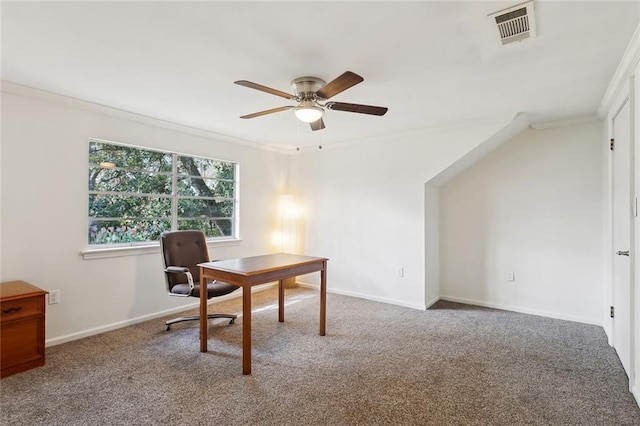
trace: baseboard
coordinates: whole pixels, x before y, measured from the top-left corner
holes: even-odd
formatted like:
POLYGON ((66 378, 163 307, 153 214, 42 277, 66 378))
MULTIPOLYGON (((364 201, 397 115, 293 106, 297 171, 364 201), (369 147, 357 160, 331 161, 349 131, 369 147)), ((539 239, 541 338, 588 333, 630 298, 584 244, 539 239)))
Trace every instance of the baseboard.
MULTIPOLYGON (((327 292, 337 294, 363 299, 379 302, 395 305, 401 306, 414 309, 425 310, 427 305, 413 304, 404 302, 393 299, 382 298, 354 292, 341 290, 331 289, 327 288, 327 292)), ((308 288, 318 289, 320 287, 318 285, 300 282, 298 280, 297 285, 308 288)))
MULTIPOLYGON (((194 309, 199 308, 199 301, 186 305, 161 311, 106 325, 49 339, 45 341, 45 347, 53 346, 114 330, 132 325, 154 319, 194 309)), ((209 300, 210 305, 237 298, 242 297, 242 288, 240 291, 236 291, 230 294, 209 300)), ((252 293, 260 292, 277 285, 277 282, 274 282, 252 287, 252 293)))
MULTIPOLYGON (((327 293, 333 293, 385 303, 397 305, 415 309, 426 310, 438 301, 441 300, 491 308, 504 310, 540 316, 570 321, 599 326, 603 326, 603 322, 587 318, 568 315, 553 312, 536 310, 517 306, 493 303, 463 298, 447 296, 439 296, 433 299, 424 305, 412 304, 392 299, 381 298, 354 292, 332 289, 327 289, 327 293)), ((318 289, 318 285, 298 281, 297 284, 303 287, 318 289)))
POLYGON ((470 299, 447 296, 440 296, 440 300, 466 304, 485 307, 504 310, 545 317, 594 325, 603 327, 602 321, 599 321, 588 318, 562 314, 553 312, 532 309, 516 306, 497 303, 487 302, 470 299))
POLYGON ((307 288, 318 290, 319 288, 319 286, 314 284, 306 283, 298 281, 296 281, 296 285, 307 288))
MULTIPOLYGON (((535 310, 516 306, 492 303, 470 299, 447 296, 440 296, 423 305, 408 303, 394 299, 382 298, 354 292, 327 288, 327 292, 368 300, 421 310, 426 310, 439 300, 447 301, 510 311, 594 325, 603 326, 602 321, 595 321, 587 318, 571 316, 552 312, 535 310)), ((199 306, 199 302, 194 303, 118 322, 49 339, 45 343, 46 348, 52 346, 114 330, 146 321, 194 309, 199 306)), ((241 297, 242 290, 210 300, 209 304, 213 304, 236 298, 241 297)), ((262 291, 277 285, 277 282, 252 287, 252 293, 262 291)), ((318 290, 319 285, 297 281, 296 284, 302 287, 318 290)), ((640 406, 640 393, 635 387, 634 395, 640 406)))
POLYGON ((426 304, 426 309, 429 309, 431 307, 440 300, 440 297, 436 297, 426 304))

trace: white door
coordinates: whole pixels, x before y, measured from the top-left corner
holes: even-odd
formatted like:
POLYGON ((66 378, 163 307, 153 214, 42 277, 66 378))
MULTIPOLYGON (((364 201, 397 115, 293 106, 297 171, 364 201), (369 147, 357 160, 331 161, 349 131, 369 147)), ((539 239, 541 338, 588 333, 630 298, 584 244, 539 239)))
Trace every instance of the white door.
POLYGON ((632 211, 631 178, 630 135, 630 111, 628 100, 613 120, 614 149, 612 153, 613 157, 613 192, 612 196, 613 242, 613 254, 612 271, 614 316, 613 321, 613 341, 615 349, 628 376, 630 372, 630 363, 631 353, 630 349, 631 333, 630 267, 631 223, 632 211))

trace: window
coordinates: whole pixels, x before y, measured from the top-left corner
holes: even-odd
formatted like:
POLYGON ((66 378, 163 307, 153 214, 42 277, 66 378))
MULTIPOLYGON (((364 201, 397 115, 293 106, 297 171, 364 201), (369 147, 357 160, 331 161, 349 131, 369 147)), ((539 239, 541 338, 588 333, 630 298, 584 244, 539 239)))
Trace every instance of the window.
POLYGON ((95 245, 132 244, 159 240, 161 233, 169 230, 200 229, 210 238, 227 239, 236 237, 237 192, 236 187, 237 163, 151 150, 90 139, 89 146, 88 192, 89 196, 88 244, 95 245))

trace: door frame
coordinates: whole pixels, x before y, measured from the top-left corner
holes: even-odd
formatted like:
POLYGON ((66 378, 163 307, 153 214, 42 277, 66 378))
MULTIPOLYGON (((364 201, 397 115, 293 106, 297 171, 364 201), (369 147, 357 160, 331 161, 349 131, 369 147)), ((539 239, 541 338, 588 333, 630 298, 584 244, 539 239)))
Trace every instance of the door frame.
MULTIPOLYGON (((596 115, 604 121, 603 136, 603 203, 603 266, 603 327, 612 345, 612 325, 608 311, 612 301, 611 263, 613 250, 612 243, 612 223, 611 210, 612 170, 611 157, 608 153, 612 129, 612 116, 618 112, 625 98, 630 97, 631 115, 631 148, 632 191, 637 201, 640 188, 640 145, 635 149, 635 141, 640 142, 640 25, 638 25, 600 102, 596 115)), ((630 389, 640 406, 640 311, 640 255, 630 258, 631 270, 631 343, 630 389)), ((631 254, 640 253, 640 222, 636 223, 639 219, 637 215, 632 219, 631 248, 631 254)))
MULTIPOLYGON (((604 134, 605 138, 606 162, 607 193, 605 202, 606 208, 605 215, 604 274, 605 282, 603 298, 604 302, 603 309, 604 320, 603 322, 609 345, 614 346, 613 320, 610 316, 610 306, 613 306, 613 261, 616 249, 613 244, 613 154, 609 147, 610 140, 614 137, 613 130, 613 120, 620 112, 627 102, 629 102, 631 123, 629 146, 630 152, 630 195, 633 194, 629 201, 635 197, 637 200, 635 180, 640 178, 636 165, 640 163, 635 157, 633 124, 634 120, 635 110, 633 102, 635 97, 631 95, 633 88, 633 82, 630 78, 620 89, 607 114, 604 134)), ((632 216, 630 224, 630 289, 630 312, 629 323, 630 337, 629 345, 630 351, 629 358, 629 390, 633 391, 636 385, 636 346, 638 342, 635 336, 636 325, 638 316, 636 298, 636 255, 639 240, 635 238, 636 229, 635 222, 638 218, 632 216)))

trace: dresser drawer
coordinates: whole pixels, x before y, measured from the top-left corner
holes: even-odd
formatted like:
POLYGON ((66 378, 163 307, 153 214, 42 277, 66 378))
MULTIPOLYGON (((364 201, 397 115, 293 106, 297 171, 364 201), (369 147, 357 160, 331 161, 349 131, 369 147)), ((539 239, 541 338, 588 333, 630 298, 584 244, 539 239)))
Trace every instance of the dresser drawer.
POLYGON ((44 362, 44 349, 43 345, 44 339, 44 328, 42 322, 38 319, 27 319, 9 323, 3 326, 0 338, 0 365, 3 372, 16 366, 27 362, 32 363, 41 360, 43 366, 44 362))
POLYGON ((0 321, 2 322, 17 319, 34 315, 39 315, 44 313, 44 298, 40 296, 31 297, 0 302, 0 321))

